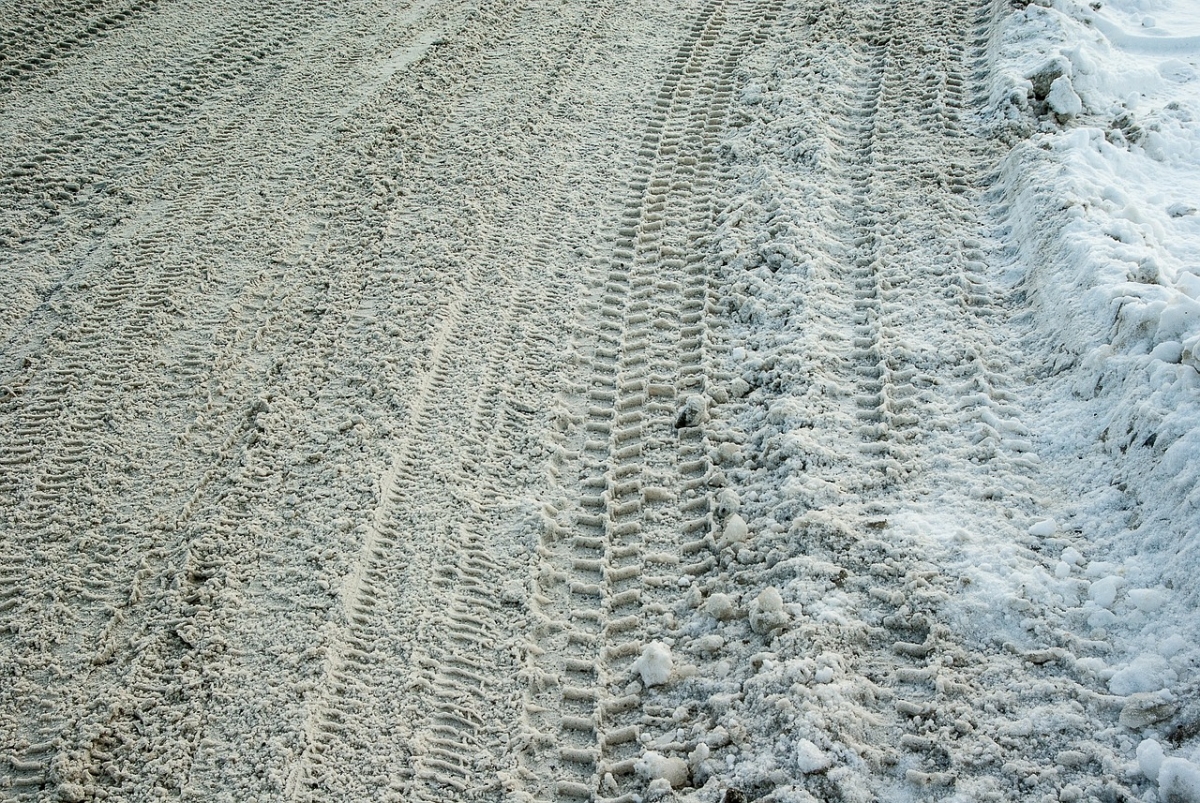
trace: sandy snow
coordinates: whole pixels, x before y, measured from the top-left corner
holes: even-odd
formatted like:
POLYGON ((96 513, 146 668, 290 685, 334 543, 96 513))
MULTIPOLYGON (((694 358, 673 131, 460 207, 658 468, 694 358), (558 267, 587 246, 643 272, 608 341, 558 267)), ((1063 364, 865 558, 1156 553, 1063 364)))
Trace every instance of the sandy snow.
POLYGON ((475 1, 98 2, 0 5, 0 796, 13 801, 787 801, 1200 801, 1200 9, 1191 0, 887 0, 475 1))

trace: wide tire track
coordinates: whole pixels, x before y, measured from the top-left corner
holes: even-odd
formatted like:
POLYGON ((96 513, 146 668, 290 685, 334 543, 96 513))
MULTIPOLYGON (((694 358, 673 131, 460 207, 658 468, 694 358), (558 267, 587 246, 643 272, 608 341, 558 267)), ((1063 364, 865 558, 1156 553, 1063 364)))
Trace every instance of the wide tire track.
MULTIPOLYGON (((737 136, 728 143, 729 183, 741 192, 720 216, 714 254, 721 264, 729 330, 751 361, 730 404, 713 408, 714 425, 740 447, 724 465, 734 490, 761 498, 741 508, 752 535, 699 581, 700 599, 741 587, 750 628, 735 616, 715 629, 726 645, 745 643, 728 658, 748 663, 737 683, 696 683, 698 690, 738 690, 733 713, 769 722, 756 735, 767 746, 776 732, 802 735, 842 759, 866 764, 861 781, 851 772, 795 776, 788 781, 818 797, 900 794, 888 785, 896 782, 927 798, 1017 789, 1083 734, 1072 729, 1039 737, 1036 760, 1020 756, 1016 740, 991 740, 1013 727, 997 709, 1009 688, 1055 688, 1059 704, 1111 717, 1070 676, 1067 646, 996 645, 962 630, 962 592, 969 581, 939 565, 951 550, 905 529, 929 510, 935 523, 943 505, 963 506, 961 537, 1002 532, 1015 544, 1025 539, 1011 521, 1015 509, 1034 516, 1036 467, 1015 401, 1020 381, 1004 344, 1007 298, 987 283, 988 261, 996 258, 981 200, 996 153, 972 132, 972 109, 988 81, 987 48, 1003 9, 997 2, 813 5, 795 8, 797 56, 784 60, 789 104, 780 129, 763 124, 763 150, 737 136), (760 614, 763 596, 781 592, 784 605, 774 626, 760 614), (797 305, 784 325, 765 318, 781 300, 797 305), (741 152, 772 160, 768 180, 741 152), (752 242, 742 231, 771 235, 752 242)), ((747 764, 734 782, 749 799, 766 794, 784 782, 747 764)), ((762 99, 745 103, 737 112, 752 120, 762 99)), ((747 76, 754 90, 769 82, 761 70, 747 76)), ((698 616, 691 623, 700 632, 711 626, 698 616)), ((720 762, 705 769, 721 778, 720 762)))
POLYGON ((589 319, 575 338, 583 367, 576 396, 564 396, 562 416, 572 422, 556 453, 554 474, 563 485, 548 503, 535 593, 537 650, 531 663, 528 710, 535 748, 525 761, 539 779, 534 798, 634 800, 645 786, 634 774, 642 732, 669 728, 672 710, 642 696, 630 666, 650 641, 669 633, 680 573, 701 571, 709 564, 685 565, 708 534, 710 469, 702 427, 707 404, 709 282, 701 254, 703 237, 711 225, 711 178, 716 134, 721 130, 732 89, 731 74, 739 56, 774 10, 771 3, 707 2, 671 64, 641 145, 627 208, 611 246, 611 257, 596 262, 589 319))
MULTIPOLYGON (((561 116, 598 59, 590 41, 609 35, 609 5, 572 7, 570 17, 527 9, 509 16, 513 30, 555 31, 553 52, 521 39, 480 52, 480 68, 441 128, 422 139, 432 156, 419 183, 428 207, 452 211, 464 186, 481 197, 462 226, 427 239, 429 253, 451 254, 461 273, 424 358, 424 369, 354 565, 341 597, 345 618, 331 637, 326 667, 309 709, 306 747, 290 771, 289 792, 296 800, 331 794, 370 794, 372 788, 402 799, 444 800, 448 796, 491 799, 526 783, 514 763, 525 748, 519 726, 521 698, 518 677, 527 589, 518 579, 526 574, 537 520, 532 490, 522 502, 519 489, 543 483, 535 453, 545 414, 533 404, 559 369, 558 329, 576 276, 567 270, 562 213, 570 176, 532 177, 542 168, 507 164, 505 132, 489 130, 487 122, 520 107, 522 115, 506 121, 512 129, 563 125, 571 113, 561 116), (524 204, 509 208, 505 195, 534 182, 543 185, 524 204), (496 78, 524 68, 539 79, 523 86, 496 78), (380 763, 382 772, 372 778, 346 770, 368 762, 380 763)), ((407 221, 393 233, 403 239, 407 221)))

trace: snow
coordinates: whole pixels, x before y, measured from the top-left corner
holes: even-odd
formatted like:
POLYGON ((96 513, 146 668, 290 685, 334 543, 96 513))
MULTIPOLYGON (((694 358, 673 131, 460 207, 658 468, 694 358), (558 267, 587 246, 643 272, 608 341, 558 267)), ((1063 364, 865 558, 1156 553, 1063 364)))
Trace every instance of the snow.
POLYGON ((1177 677, 1168 660, 1159 654, 1149 653, 1137 656, 1121 669, 1113 673, 1108 682, 1109 688, 1114 694, 1125 696, 1143 692, 1150 692, 1170 687, 1177 677))
POLYGON ((655 686, 667 683, 672 673, 673 662, 670 648, 661 642, 653 642, 644 648, 639 658, 634 663, 632 667, 633 671, 641 676, 643 684, 647 686, 655 686))
POLYGON ((1111 608, 1116 600, 1118 591, 1123 581, 1120 577, 1110 576, 1091 583, 1089 590, 1089 598, 1102 608, 1111 608))
POLYGON ((811 741, 803 738, 796 743, 796 762, 798 770, 802 773, 809 774, 826 770, 831 764, 831 759, 811 741))
POLYGON ((1038 537, 1048 537, 1054 535, 1058 530, 1058 526, 1054 519, 1045 519, 1036 522, 1028 528, 1028 534, 1038 537))
POLYGON ((301 3, 156 4, 119 16, 102 0, 87 17, 15 10, 0 32, 12 62, 0 86, 0 548, 0 786, 19 800, 596 800, 1200 801, 1200 4, 1191 0, 759 1, 342 4, 334 15, 301 3))
POLYGON ((635 764, 635 769, 637 773, 648 780, 655 781, 659 780, 664 781, 671 787, 683 786, 688 778, 688 765, 686 761, 677 757, 669 757, 653 751, 645 751, 635 764))
POLYGON ((1083 110, 1083 103, 1080 97, 1075 91, 1071 83, 1070 78, 1065 75, 1060 75, 1051 83, 1047 98, 1047 102, 1052 110, 1061 118, 1072 118, 1080 114, 1083 110))
POLYGON ((1153 739, 1145 739, 1137 747, 1136 754, 1139 770, 1146 778, 1152 781, 1158 781, 1159 773, 1165 757, 1162 746, 1153 739))
POLYGON ((1158 770, 1159 788, 1164 799, 1170 803, 1176 801, 1180 803, 1200 803, 1200 767, 1184 759, 1172 757, 1163 760, 1158 770))
POLYGON ((739 515, 735 513, 729 517, 725 525, 722 541, 722 546, 731 546, 739 544, 743 542, 747 539, 749 533, 748 526, 744 519, 739 515))

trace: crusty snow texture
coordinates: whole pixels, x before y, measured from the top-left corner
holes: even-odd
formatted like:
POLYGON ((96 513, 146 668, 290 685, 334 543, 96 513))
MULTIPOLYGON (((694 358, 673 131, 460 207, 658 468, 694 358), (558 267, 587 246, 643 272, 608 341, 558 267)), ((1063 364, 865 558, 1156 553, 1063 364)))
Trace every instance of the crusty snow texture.
POLYGON ((1200 5, 1192 0, 534 0, 231 0, 210 3, 60 0, 0 3, 0 798, 13 801, 616 802, 1200 801, 1200 5))

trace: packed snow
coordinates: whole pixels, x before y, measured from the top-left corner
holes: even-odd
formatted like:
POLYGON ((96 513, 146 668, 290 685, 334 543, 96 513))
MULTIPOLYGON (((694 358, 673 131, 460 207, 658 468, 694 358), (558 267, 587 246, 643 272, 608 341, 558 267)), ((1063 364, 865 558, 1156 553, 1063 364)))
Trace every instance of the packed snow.
POLYGON ((1191 0, 849 0, 683 0, 679 3, 353 0, 334 9, 291 1, 198 5, 103 1, 0 11, 0 629, 0 797, 16 801, 185 800, 807 803, 814 801, 1200 801, 1200 6, 1191 0))

